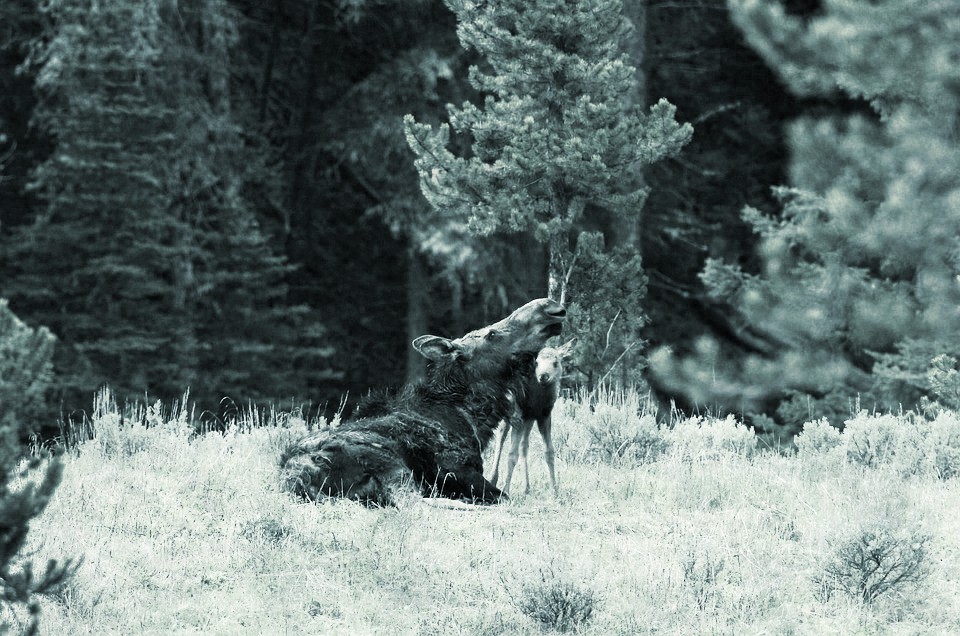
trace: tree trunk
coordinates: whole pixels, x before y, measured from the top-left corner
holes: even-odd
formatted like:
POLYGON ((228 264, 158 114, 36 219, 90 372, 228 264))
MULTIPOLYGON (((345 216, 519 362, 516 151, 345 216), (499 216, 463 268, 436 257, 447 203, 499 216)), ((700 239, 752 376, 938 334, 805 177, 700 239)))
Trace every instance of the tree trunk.
POLYGON ((566 276, 568 265, 569 250, 567 246, 566 234, 556 234, 551 237, 549 244, 548 294, 549 298, 562 303, 566 302, 566 276))
POLYGON ((315 0, 307 9, 305 30, 300 49, 300 58, 304 66, 304 75, 298 92, 301 98, 296 116, 291 117, 289 137, 289 163, 291 172, 287 201, 290 231, 287 237, 287 253, 297 262, 309 262, 312 257, 313 245, 303 243, 297 236, 312 236, 311 227, 318 223, 311 187, 317 159, 317 136, 314 130, 317 97, 316 92, 321 78, 328 72, 334 53, 329 42, 320 40, 321 25, 332 23, 332 8, 320 0, 315 0))
POLYGON ((280 44, 280 30, 282 15, 282 3, 277 2, 275 6, 271 31, 270 45, 265 59, 260 92, 258 110, 258 120, 261 125, 266 125, 269 103, 269 98, 273 75, 273 71, 280 44))
POLYGON ((226 13, 228 9, 224 0, 205 0, 201 24, 203 53, 207 60, 207 85, 208 99, 216 116, 228 117, 231 111, 230 104, 229 78, 230 60, 226 29, 226 13))
POLYGON ((458 334, 465 332, 465 326, 463 302, 463 294, 464 296, 463 284, 458 274, 454 272, 448 276, 447 280, 450 290, 451 333, 458 334))
POLYGON ((427 333, 427 324, 425 306, 427 298, 426 291, 427 278, 420 255, 411 247, 408 252, 406 291, 407 303, 406 321, 407 325, 407 352, 406 379, 409 384, 424 376, 424 359, 410 344, 416 338, 427 333))

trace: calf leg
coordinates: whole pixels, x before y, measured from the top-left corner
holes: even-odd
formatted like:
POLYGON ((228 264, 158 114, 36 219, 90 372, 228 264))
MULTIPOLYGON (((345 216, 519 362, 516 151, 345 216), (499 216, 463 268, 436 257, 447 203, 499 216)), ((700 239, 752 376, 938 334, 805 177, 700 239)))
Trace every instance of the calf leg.
POLYGON ((521 443, 520 452, 523 460, 525 480, 525 494, 529 494, 530 488, 529 470, 528 461, 529 440, 532 429, 532 422, 528 422, 524 429, 524 434, 521 443))
POLYGON ((544 440, 545 450, 545 457, 548 469, 550 481, 555 494, 559 493, 555 475, 555 452, 553 444, 551 431, 552 427, 552 416, 549 414, 537 422, 539 431, 544 440))
POLYGON ((510 423, 510 434, 511 448, 508 455, 507 470, 503 491, 508 494, 513 473, 517 463, 520 453, 521 442, 528 437, 532 426, 532 422, 523 421, 518 417, 510 423))

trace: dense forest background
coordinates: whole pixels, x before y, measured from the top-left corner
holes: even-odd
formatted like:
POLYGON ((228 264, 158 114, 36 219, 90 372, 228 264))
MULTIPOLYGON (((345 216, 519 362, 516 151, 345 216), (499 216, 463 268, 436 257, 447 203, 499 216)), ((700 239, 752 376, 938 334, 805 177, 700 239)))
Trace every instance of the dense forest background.
MULTIPOLYGON (((424 332, 453 336, 502 316, 528 299, 546 295, 553 253, 531 233, 500 228, 480 236, 442 216, 425 196, 403 117, 432 126, 449 120, 446 105, 490 99, 470 78, 470 66, 485 65, 484 52, 461 44, 453 2, 371 0, 249 1, 0 0, 0 295, 26 324, 48 327, 57 339, 47 419, 87 409, 96 388, 108 383, 119 396, 173 399, 188 389, 200 408, 218 414, 228 404, 306 404, 331 410, 377 386, 395 386, 421 372, 408 342, 424 332)), ((665 98, 694 132, 682 150, 636 170, 632 177, 647 194, 630 227, 598 205, 576 228, 602 238, 590 248, 570 243, 570 298, 581 306, 570 329, 584 343, 572 377, 580 383, 635 382, 687 409, 738 410, 769 429, 849 412, 858 395, 872 408, 890 407, 930 393, 926 379, 933 354, 952 350, 925 330, 880 326, 898 303, 878 298, 870 329, 850 335, 855 316, 819 326, 817 338, 795 338, 796 305, 775 311, 768 300, 798 286, 769 268, 777 239, 799 264, 855 269, 858 289, 902 286, 922 276, 915 257, 898 269, 868 255, 856 262, 819 257, 844 251, 838 240, 817 243, 789 224, 818 206, 782 184, 830 192, 830 180, 801 167, 817 163, 815 138, 824 150, 824 169, 841 174, 843 153, 875 156, 875 148, 830 142, 853 128, 883 130, 918 87, 845 84, 835 78, 869 76, 869 71, 821 51, 822 59, 803 54, 834 20, 848 26, 843 37, 868 37, 880 10, 883 26, 936 19, 920 10, 875 8, 835 15, 832 2, 793 0, 765 8, 747 0, 650 0, 623 3, 632 28, 616 45, 634 70, 629 100, 645 108, 665 98), (817 350, 842 351, 853 372, 820 358, 804 380, 790 372, 801 363, 789 351, 812 355, 817 350), (822 81, 794 81, 792 66, 824 69, 822 81), (604 266, 632 279, 629 293, 603 278, 604 266), (887 394, 865 380, 879 364, 885 371, 887 394), (795 38, 797 51, 783 51, 783 32, 795 38), (576 329, 590 323, 595 336, 576 329), (795 122, 813 122, 804 133, 795 122)), ((882 174, 850 196, 862 202, 881 198, 882 174)), ((944 237, 943 262, 952 263, 955 236, 944 237)), ((451 145, 469 156, 469 140, 458 138, 451 145)), ((850 308, 870 302, 849 292, 850 308)), ((888 248, 872 243, 855 254, 888 248)), ((836 232, 857 233, 853 221, 836 232)), ((940 359, 941 376, 954 363, 940 359)))

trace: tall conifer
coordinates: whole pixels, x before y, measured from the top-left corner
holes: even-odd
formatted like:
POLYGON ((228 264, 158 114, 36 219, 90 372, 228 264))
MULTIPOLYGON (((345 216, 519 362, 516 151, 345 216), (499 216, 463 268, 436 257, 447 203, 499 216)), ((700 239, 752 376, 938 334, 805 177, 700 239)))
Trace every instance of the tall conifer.
POLYGON ((604 208, 625 219, 638 216, 647 192, 641 180, 642 167, 676 153, 688 140, 693 129, 674 120, 674 108, 663 99, 646 113, 632 101, 635 69, 627 62, 622 45, 631 28, 619 0, 573 2, 566 0, 509 0, 497 3, 471 0, 448 0, 447 4, 457 17, 460 42, 480 55, 481 63, 470 68, 470 83, 485 96, 482 104, 448 105, 449 123, 435 128, 407 116, 405 122, 409 144, 415 153, 422 191, 434 209, 467 221, 475 233, 530 232, 550 249, 549 295, 561 297, 576 230, 587 206, 604 208), (470 140, 471 152, 461 157, 449 150, 452 134, 470 140))
POLYGON ((15 230, 4 253, 16 275, 3 285, 18 313, 49 326, 61 339, 55 366, 70 406, 84 406, 97 385, 107 382, 120 393, 175 395, 190 386, 196 398, 278 398, 303 393, 307 378, 323 370, 317 328, 302 309, 287 305, 283 280, 288 268, 270 247, 247 201, 259 190, 270 187, 269 170, 258 152, 258 139, 245 134, 231 109, 229 54, 235 36, 231 11, 223 0, 207 0, 187 7, 163 0, 123 1, 57 0, 44 4, 50 27, 36 48, 38 103, 35 121, 53 137, 56 150, 34 173, 31 186, 43 204, 34 222, 15 230))
POLYGON ((759 235, 763 272, 752 276, 729 264, 710 262, 702 276, 716 298, 729 302, 750 326, 766 333, 769 350, 734 365, 726 362, 716 346, 702 342, 700 358, 678 362, 661 355, 658 367, 663 376, 698 399, 728 402, 732 399, 779 397, 781 418, 792 425, 823 414, 842 422, 857 398, 864 408, 909 408, 930 391, 927 374, 937 353, 960 358, 960 131, 960 5, 948 0, 924 2, 826 0, 820 13, 808 22, 787 14, 780 4, 753 0, 730 0, 731 13, 751 44, 799 95, 838 95, 865 100, 874 110, 842 118, 806 118, 789 127, 791 187, 777 190, 784 205, 781 218, 769 218, 748 207, 743 215, 759 235))

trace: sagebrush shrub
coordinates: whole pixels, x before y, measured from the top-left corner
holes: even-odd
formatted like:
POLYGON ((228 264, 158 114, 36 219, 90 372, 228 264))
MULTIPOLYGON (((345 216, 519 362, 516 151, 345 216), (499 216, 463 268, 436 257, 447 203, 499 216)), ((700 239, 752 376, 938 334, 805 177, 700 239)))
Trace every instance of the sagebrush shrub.
POLYGON ((847 457, 850 461, 870 467, 877 467, 890 461, 896 452, 899 444, 898 433, 901 424, 895 416, 891 415, 870 416, 865 412, 860 412, 855 418, 846 422, 843 437, 847 457))
POLYGON ((795 441, 800 457, 810 457, 829 454, 843 444, 841 431, 831 425, 825 417, 819 420, 805 423, 802 432, 796 436, 795 441))
POLYGON ((693 417, 678 423, 673 429, 668 431, 666 437, 674 450, 686 456, 700 458, 713 458, 726 454, 732 454, 748 457, 752 456, 757 448, 757 439, 753 429, 737 421, 732 414, 724 419, 693 417))
POLYGON ((864 523, 828 541, 829 550, 820 571, 814 579, 817 597, 826 601, 839 592, 869 603, 881 595, 891 591, 901 591, 922 581, 927 573, 927 561, 930 536, 912 528, 899 528, 886 521, 864 523))
POLYGON ((861 411, 853 420, 848 420, 842 432, 831 426, 825 419, 805 424, 803 431, 794 439, 800 457, 823 457, 834 454, 852 463, 872 468, 886 467, 902 475, 930 475, 942 479, 949 479, 960 474, 960 420, 955 412, 941 408, 933 421, 917 415, 870 415, 861 411))
POLYGON ((592 589, 584 585, 561 579, 551 572, 541 574, 541 580, 535 583, 524 584, 515 603, 521 612, 544 627, 563 632, 578 630, 590 620, 597 604, 597 599, 592 589))
POLYGON ((590 453, 606 462, 633 465, 654 461, 666 450, 667 444, 653 414, 639 415, 634 411, 606 403, 595 405, 593 413, 587 424, 587 429, 590 439, 590 453))
POLYGON ((244 525, 241 532, 244 537, 252 541, 264 541, 271 544, 279 544, 293 533, 293 527, 285 521, 271 516, 266 515, 259 518, 251 520, 244 525))
POLYGON ((960 476, 960 419, 956 413, 945 411, 939 414, 929 425, 929 431, 925 438, 928 457, 934 474, 941 479, 947 479, 960 476))
POLYGON ((901 474, 908 475, 931 472, 929 432, 929 422, 921 418, 915 417, 889 415, 877 415, 869 416, 864 412, 860 412, 854 419, 847 421, 843 434, 843 447, 849 461, 873 468, 889 466, 901 474))
POLYGON ((589 392, 583 391, 572 399, 560 397, 554 409, 554 440, 558 455, 569 461, 597 461, 627 468, 654 461, 666 451, 668 446, 663 431, 657 423, 647 401, 634 390, 611 390, 602 388, 589 392))
POLYGON ((131 456, 162 444, 175 444, 188 438, 193 432, 186 407, 189 396, 185 393, 180 404, 176 402, 167 411, 159 400, 148 407, 137 403, 121 410, 109 388, 104 387, 95 394, 92 418, 89 424, 93 439, 89 443, 100 450, 106 457, 131 456))

